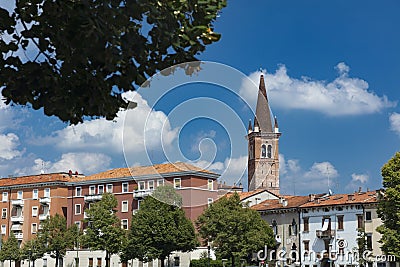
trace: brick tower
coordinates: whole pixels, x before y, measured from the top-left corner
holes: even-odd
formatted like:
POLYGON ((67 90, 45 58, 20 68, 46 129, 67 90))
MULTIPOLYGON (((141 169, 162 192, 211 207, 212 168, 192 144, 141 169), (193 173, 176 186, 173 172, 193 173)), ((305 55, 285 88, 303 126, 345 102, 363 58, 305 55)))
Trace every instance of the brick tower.
POLYGON ((254 125, 249 121, 248 133, 247 137, 248 143, 248 189, 249 191, 257 189, 266 189, 275 194, 279 195, 279 138, 281 134, 279 131, 278 125, 276 117, 272 119, 263 75, 261 75, 260 80, 254 125))

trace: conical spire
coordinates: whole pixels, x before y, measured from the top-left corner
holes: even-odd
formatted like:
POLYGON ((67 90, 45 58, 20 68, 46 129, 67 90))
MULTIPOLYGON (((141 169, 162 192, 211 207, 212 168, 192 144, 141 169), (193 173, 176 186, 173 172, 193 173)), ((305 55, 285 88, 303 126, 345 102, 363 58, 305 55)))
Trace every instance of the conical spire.
POLYGON ((253 130, 252 124, 250 119, 249 121, 248 126, 248 132, 252 132, 253 130))
POLYGON ((260 76, 260 81, 258 95, 256 110, 256 118, 259 124, 260 131, 265 133, 269 132, 269 133, 273 132, 273 126, 271 118, 271 114, 267 96, 265 84, 263 75, 260 76))

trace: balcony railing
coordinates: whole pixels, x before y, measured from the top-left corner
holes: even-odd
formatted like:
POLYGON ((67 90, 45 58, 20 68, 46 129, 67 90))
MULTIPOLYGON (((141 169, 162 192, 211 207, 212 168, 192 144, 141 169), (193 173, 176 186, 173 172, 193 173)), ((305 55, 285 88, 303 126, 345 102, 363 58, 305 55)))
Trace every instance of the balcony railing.
POLYGON ((52 200, 48 197, 42 197, 44 198, 40 198, 39 201, 41 204, 49 204, 51 201, 52 200))
POLYGON ((15 238, 19 240, 23 239, 23 233, 14 233, 14 236, 17 237, 15 238))
POLYGON ((133 197, 136 198, 143 198, 147 196, 151 195, 154 190, 137 190, 133 192, 133 197))
POLYGON ((327 239, 328 238, 333 238, 335 235, 335 230, 326 230, 324 231, 320 230, 316 230, 316 236, 319 238, 327 239))
POLYGON ((45 220, 51 215, 48 213, 44 213, 46 214, 39 214, 39 220, 45 220))
POLYGON ((11 200, 11 204, 15 206, 23 206, 24 202, 22 199, 13 199, 15 200, 11 200))
POLYGON ((93 202, 98 201, 102 199, 102 194, 96 194, 94 195, 85 195, 84 197, 84 201, 87 202, 93 202))
POLYGON ((21 215, 16 215, 18 216, 11 216, 11 222, 16 222, 23 223, 24 219, 25 218, 21 215))

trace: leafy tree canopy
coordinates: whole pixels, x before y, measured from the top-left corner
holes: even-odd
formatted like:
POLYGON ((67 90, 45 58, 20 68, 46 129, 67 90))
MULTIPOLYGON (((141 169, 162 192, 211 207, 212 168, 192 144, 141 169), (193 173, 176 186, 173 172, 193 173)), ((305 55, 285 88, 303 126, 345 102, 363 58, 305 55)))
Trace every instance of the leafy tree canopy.
MULTIPOLYGON (((143 261, 150 261, 154 259, 160 259, 163 267, 165 258, 169 256, 172 251, 181 251, 186 252, 194 249, 198 244, 193 224, 190 220, 186 218, 183 210, 179 207, 162 202, 150 196, 141 201, 139 212, 135 213, 133 217, 130 231, 128 235, 128 243, 121 258, 127 260, 137 258, 143 261)), ((164 192, 164 189, 158 188, 155 190, 164 192)))
POLYGON ((395 256, 399 259, 400 255, 400 152, 398 152, 382 167, 381 172, 383 179, 383 186, 385 191, 381 193, 378 208, 378 214, 384 224, 380 226, 376 229, 382 234, 381 242, 383 251, 387 253, 395 256))
MULTIPOLYGON (((10 12, 0 4, 0 85, 6 103, 12 103, 30 106, 34 109, 44 108, 44 113, 49 116, 55 115, 65 122, 75 123, 82 122, 84 118, 102 116, 109 120, 113 119, 120 108, 127 108, 127 102, 122 98, 121 93, 130 90, 134 90, 134 85, 140 85, 149 77, 159 71, 177 64, 196 60, 196 55, 205 50, 205 46, 220 40, 220 34, 213 32, 213 24, 221 9, 226 6, 226 0, 155 1, 143 0, 134 1, 118 0, 95 0, 91 1, 75 0, 52 1, 48 0, 15 0, 15 8, 10 12)), ((184 64, 185 70, 190 73, 192 68, 191 64, 184 64)))
POLYGON ((101 200, 91 205, 90 208, 86 210, 87 218, 83 221, 88 224, 85 235, 82 238, 83 244, 94 250, 102 250, 106 251, 106 266, 109 266, 109 259, 110 255, 120 252, 126 234, 125 230, 121 229, 121 224, 119 219, 115 213, 118 202, 114 195, 110 193, 104 193, 101 200))
POLYGON ((158 200, 167 204, 172 205, 179 207, 183 206, 182 205, 182 196, 176 193, 176 192, 173 186, 169 185, 166 185, 162 186, 158 186, 154 192, 152 193, 152 197, 158 200))
POLYGON ((196 223, 199 229, 199 233, 204 240, 212 243, 215 248, 216 254, 218 258, 231 259, 232 266, 241 259, 249 259, 251 254, 264 248, 265 245, 271 248, 274 244, 273 232, 268 223, 262 219, 258 212, 247 207, 244 207, 240 200, 239 196, 236 192, 233 196, 220 198, 217 202, 210 205, 198 219, 196 223))
POLYGON ((7 260, 12 261, 16 261, 20 260, 21 254, 18 243, 18 241, 14 235, 15 234, 10 234, 8 238, 5 242, 2 243, 2 246, 0 252, 0 261, 4 261, 7 260))
POLYGON ((42 258, 45 252, 45 247, 43 243, 35 236, 34 238, 28 240, 24 243, 22 248, 21 251, 21 259, 26 259, 34 262, 38 259, 42 258))
POLYGON ((59 214, 56 214, 47 218, 42 224, 42 228, 38 235, 38 242, 45 245, 45 252, 49 253, 51 257, 55 258, 56 260, 55 266, 58 266, 59 258, 64 256, 67 250, 68 249, 72 249, 74 246, 74 242, 77 238, 78 230, 75 224, 68 228, 67 225, 66 218, 59 214))

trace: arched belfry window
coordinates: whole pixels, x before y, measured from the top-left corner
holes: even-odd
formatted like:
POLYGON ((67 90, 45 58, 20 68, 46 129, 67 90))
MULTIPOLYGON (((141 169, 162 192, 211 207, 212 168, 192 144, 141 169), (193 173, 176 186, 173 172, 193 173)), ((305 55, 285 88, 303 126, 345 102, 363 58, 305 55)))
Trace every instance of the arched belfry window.
POLYGON ((261 148, 261 157, 264 158, 266 157, 266 146, 264 143, 261 148))
POLYGON ((251 159, 255 158, 254 157, 254 149, 253 144, 250 144, 249 151, 250 160, 251 159))
POLYGON ((270 145, 268 145, 267 154, 268 154, 268 158, 271 158, 272 156, 272 146, 270 145))

